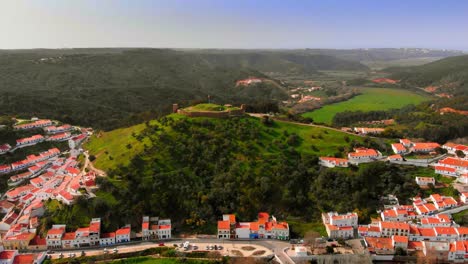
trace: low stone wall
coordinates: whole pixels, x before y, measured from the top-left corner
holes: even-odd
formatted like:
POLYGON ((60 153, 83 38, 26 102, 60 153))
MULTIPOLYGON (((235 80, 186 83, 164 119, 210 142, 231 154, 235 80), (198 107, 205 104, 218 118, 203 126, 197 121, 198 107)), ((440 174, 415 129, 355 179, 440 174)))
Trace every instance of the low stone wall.
POLYGON ((243 115, 245 111, 243 109, 227 111, 186 111, 182 109, 179 109, 177 113, 185 115, 189 117, 200 117, 221 118, 227 118, 231 116, 241 116, 243 115))

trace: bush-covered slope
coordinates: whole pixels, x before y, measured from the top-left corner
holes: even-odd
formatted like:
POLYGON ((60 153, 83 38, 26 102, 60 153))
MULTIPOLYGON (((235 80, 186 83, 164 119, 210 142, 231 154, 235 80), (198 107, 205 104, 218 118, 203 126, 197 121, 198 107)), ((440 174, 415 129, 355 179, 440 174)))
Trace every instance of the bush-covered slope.
POLYGON ((457 95, 468 95, 468 55, 460 56, 447 58, 424 65, 411 67, 405 67, 389 68, 385 71, 391 72, 392 74, 391 78, 401 80, 402 85, 423 87, 430 86, 436 86, 440 87, 437 91, 438 94, 444 92, 457 95))
MULTIPOLYGON (((155 122, 146 124, 143 130, 139 126, 133 137, 130 150, 120 147, 127 145, 129 130, 123 138, 121 131, 111 131, 91 140, 85 147, 98 156, 96 164, 105 164, 109 177, 99 178, 100 190, 94 201, 102 210, 93 212, 91 216, 101 216, 113 226, 131 223, 138 227, 140 219, 134 217, 145 214, 171 217, 177 227, 194 228, 190 230, 206 230, 211 227, 222 213, 234 212, 242 220, 253 219, 259 210, 268 211, 282 219, 288 216, 298 216, 304 219, 319 218, 320 210, 332 210, 345 211, 359 209, 364 220, 378 206, 378 196, 385 193, 395 193, 404 199, 414 194, 414 181, 400 169, 383 164, 374 164, 358 169, 325 169, 318 166, 316 156, 340 154, 358 144, 376 147, 375 142, 332 130, 302 126, 276 121, 269 125, 256 118, 232 118, 228 119, 190 118, 178 115, 170 115, 155 122), (122 164, 115 159, 110 160, 108 156, 117 157, 128 151, 133 154, 125 158, 130 161, 122 164), (120 143, 113 138, 121 138, 120 143)), ((74 222, 71 214, 61 216, 61 220, 74 222)))

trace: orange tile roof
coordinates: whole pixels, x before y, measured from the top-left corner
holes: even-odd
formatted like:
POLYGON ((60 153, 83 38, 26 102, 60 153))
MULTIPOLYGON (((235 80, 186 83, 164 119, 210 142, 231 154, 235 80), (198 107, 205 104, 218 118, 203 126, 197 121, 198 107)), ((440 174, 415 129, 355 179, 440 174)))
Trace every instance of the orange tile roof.
POLYGON ((433 142, 430 142, 426 143, 414 143, 413 148, 415 150, 421 150, 434 149, 441 146, 440 145, 440 144, 433 142))
POLYGON ((435 230, 432 228, 418 228, 419 233, 421 236, 430 237, 435 237, 436 235, 435 230))
POLYGON ((394 154, 396 155, 392 155, 388 156, 388 159, 402 159, 402 156, 399 154, 394 154))
POLYGON ((388 222, 382 221, 381 224, 382 228, 389 229, 405 229, 409 230, 409 224, 400 222, 388 222))
POLYGON ((392 237, 393 241, 396 243, 408 243, 408 237, 406 236, 398 236, 396 235, 392 237))
POLYGON ((468 227, 465 227, 461 226, 463 227, 458 227, 457 230, 459 235, 468 235, 468 227))
POLYGON ((259 229, 259 223, 257 222, 251 222, 250 225, 250 229, 253 231, 258 231, 259 229))
POLYGON ((117 234, 115 235, 126 235, 130 234, 130 229, 129 227, 125 227, 125 228, 118 229, 115 233, 117 234))
POLYGON ((437 233, 438 234, 455 235, 457 235, 456 229, 452 227, 434 227, 434 229, 437 233))
POLYGON ((76 233, 74 232, 68 232, 70 233, 65 233, 62 238, 62 240, 74 240, 76 236, 76 233))
POLYGON ((63 234, 65 232, 65 228, 63 227, 59 228, 53 228, 48 230, 47 235, 56 235, 63 234))
POLYGON ((390 145, 392 146, 392 147, 398 151, 406 151, 406 148, 402 145, 404 144, 398 143, 394 143, 390 145))
POLYGON ((17 250, 5 250, 0 252, 0 259, 2 260, 13 259, 14 255, 15 257, 16 251, 17 250))
POLYGON ((468 160, 464 160, 457 158, 449 157, 444 159, 437 162, 440 164, 448 165, 460 167, 468 167, 468 160))
POLYGON ((142 229, 149 229, 149 222, 143 222, 142 225, 142 229))
POLYGON ((228 221, 218 221, 218 229, 230 229, 230 222, 228 221))
POLYGON ((378 249, 383 249, 392 250, 393 248, 392 238, 381 238, 369 237, 365 237, 365 239, 370 247, 378 249))
POLYGON ((422 248, 423 244, 422 246, 422 241, 409 241, 408 244, 408 249, 415 249, 422 248))
POLYGON ((428 203, 424 205, 428 210, 429 211, 436 211, 437 209, 433 204, 429 203, 428 203))
POLYGON ((35 255, 33 254, 23 254, 15 256, 14 261, 13 259, 13 264, 33 264, 35 260, 35 255))

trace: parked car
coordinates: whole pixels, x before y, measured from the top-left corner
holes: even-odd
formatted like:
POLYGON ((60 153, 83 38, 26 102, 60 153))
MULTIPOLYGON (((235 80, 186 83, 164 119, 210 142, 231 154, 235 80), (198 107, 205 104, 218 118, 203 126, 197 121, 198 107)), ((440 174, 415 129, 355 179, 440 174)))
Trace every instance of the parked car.
POLYGON ((165 246, 165 244, 163 243, 159 243, 159 246, 165 246))

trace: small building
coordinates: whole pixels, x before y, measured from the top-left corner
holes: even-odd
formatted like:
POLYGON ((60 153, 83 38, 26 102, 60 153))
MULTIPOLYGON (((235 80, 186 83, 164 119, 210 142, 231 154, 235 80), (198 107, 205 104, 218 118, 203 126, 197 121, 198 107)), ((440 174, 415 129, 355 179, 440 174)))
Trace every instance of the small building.
POLYGON ((394 161, 403 161, 403 157, 399 154, 394 154, 396 155, 391 155, 387 157, 387 160, 391 162, 394 161))
POLYGON ((53 225, 51 229, 48 230, 46 238, 47 246, 49 248, 61 248, 62 246, 62 238, 65 233, 65 231, 66 225, 53 225))
POLYGON ((430 184, 435 185, 435 178, 431 177, 417 177, 415 178, 416 184, 418 184, 420 186, 428 186, 430 184))
POLYGON ((440 144, 433 142, 429 142, 427 143, 414 143, 411 148, 411 151, 417 153, 428 153, 433 152, 438 148, 440 147, 440 144))
POLYGON ((109 233, 105 233, 101 234, 101 236, 99 240, 99 244, 102 246, 114 245, 116 242, 116 234, 115 232, 111 232, 109 233))
POLYGON ((119 243, 130 242, 130 238, 131 230, 130 225, 128 225, 124 227, 120 229, 119 229, 115 232, 116 236, 116 243, 119 243))
POLYGON ((347 159, 331 157, 320 157, 320 165, 331 168, 336 167, 348 167, 348 161, 347 159))
POLYGON ((399 143, 395 143, 391 144, 392 149, 395 154, 402 154, 406 153, 407 149, 406 148, 403 144, 399 143))

